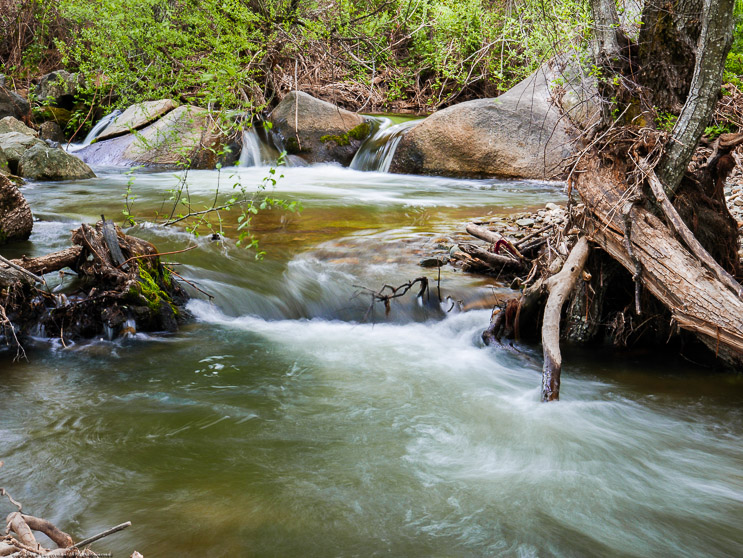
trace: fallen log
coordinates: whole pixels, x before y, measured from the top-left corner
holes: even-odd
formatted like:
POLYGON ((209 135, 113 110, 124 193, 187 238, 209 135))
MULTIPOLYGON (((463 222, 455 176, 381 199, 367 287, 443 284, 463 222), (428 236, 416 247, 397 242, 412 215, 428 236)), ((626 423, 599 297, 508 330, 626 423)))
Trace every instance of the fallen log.
POLYGON ((34 274, 41 275, 59 270, 68 267, 74 270, 76 267, 76 263, 79 258, 82 251, 82 247, 77 245, 66 249, 43 256, 31 258, 24 256, 19 259, 9 260, 13 263, 21 267, 34 274))
MULTIPOLYGON (((662 221, 646 209, 635 204, 629 210, 632 223, 630 240, 635 260, 641 265, 641 282, 670 312, 673 320, 680 328, 693 332, 726 364, 740 369, 743 364, 743 302, 680 243, 662 221)), ((587 230, 593 240, 631 273, 635 275, 635 263, 625 247, 623 218, 621 209, 628 196, 625 173, 604 164, 596 157, 591 160, 583 171, 575 175, 573 185, 588 209, 587 230)))

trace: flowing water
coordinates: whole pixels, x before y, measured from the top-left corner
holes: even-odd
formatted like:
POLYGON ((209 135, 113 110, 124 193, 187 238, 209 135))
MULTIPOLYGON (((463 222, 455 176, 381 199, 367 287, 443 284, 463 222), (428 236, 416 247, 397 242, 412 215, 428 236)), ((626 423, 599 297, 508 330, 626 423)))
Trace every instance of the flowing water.
MULTIPOLYGON (((498 285, 445 268, 441 275, 441 294, 464 304, 439 303, 435 292, 418 303, 412 293, 393 303, 388 318, 380 307, 368 316, 369 298, 354 285, 376 288, 426 275, 435 283, 436 272, 418 267, 417 261, 469 218, 564 200, 560 185, 489 180, 457 180, 356 171, 329 166, 284 169, 275 195, 304 203, 301 214, 265 213, 255 220, 265 261, 232 245, 199 237, 196 249, 170 257, 180 272, 216 297, 210 302, 196 292, 188 307, 195 319, 176 334, 147 334, 63 345, 58 340, 40 338, 27 348, 30 362, 12 363, 12 352, 0 355, 0 483, 24 503, 24 511, 50 519, 79 539, 130 519, 134 526, 94 546, 123 557, 136 548, 147 557, 326 556, 739 556, 743 547, 743 384, 739 377, 715 375, 693 366, 644 354, 621 358, 611 353, 567 353, 560 403, 539 404, 540 348, 523 346, 520 352, 484 347, 478 336, 489 320, 489 309, 466 310, 498 285)), ((2 253, 7 256, 35 255, 66 246, 70 231, 79 222, 120 215, 129 176, 116 169, 97 169, 100 178, 78 182, 26 185, 24 191, 38 219, 29 242, 2 253)), ((166 200, 176 181, 173 172, 133 174, 134 213, 142 216, 169 209, 166 200)), ((208 203, 218 180, 223 190, 236 181, 258 185, 267 172, 266 167, 248 167, 234 172, 200 171, 188 175, 192 199, 208 203)), ((183 231, 148 224, 129 231, 154 242, 162 252, 183 248, 190 240, 183 231)), ((223 226, 234 231, 231 214, 223 226)), ((0 514, 12 511, 3 499, 0 514)))

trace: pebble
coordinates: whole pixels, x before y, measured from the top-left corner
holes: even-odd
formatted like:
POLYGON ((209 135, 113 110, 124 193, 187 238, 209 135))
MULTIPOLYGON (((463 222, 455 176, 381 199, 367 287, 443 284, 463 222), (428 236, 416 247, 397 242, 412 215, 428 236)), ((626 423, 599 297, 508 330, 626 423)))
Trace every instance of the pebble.
POLYGON ((531 218, 523 218, 518 220, 517 219, 516 223, 518 226, 525 227, 529 226, 530 227, 534 225, 535 223, 535 219, 531 218))

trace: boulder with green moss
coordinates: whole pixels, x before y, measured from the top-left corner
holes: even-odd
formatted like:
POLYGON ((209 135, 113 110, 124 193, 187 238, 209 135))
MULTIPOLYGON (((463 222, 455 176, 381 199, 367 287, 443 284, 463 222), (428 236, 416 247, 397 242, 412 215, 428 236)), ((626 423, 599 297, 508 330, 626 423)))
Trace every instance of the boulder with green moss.
POLYGON ((297 155, 309 163, 335 162, 348 166, 361 145, 372 131, 372 123, 368 118, 346 110, 302 92, 289 92, 271 114, 270 119, 274 131, 279 137, 288 154, 297 155))

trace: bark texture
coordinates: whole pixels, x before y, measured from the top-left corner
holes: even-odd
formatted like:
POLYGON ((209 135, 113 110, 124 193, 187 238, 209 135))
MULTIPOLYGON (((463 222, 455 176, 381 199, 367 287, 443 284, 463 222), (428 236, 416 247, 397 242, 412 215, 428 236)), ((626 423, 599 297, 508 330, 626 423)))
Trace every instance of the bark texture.
POLYGON ((33 225, 33 218, 29 207, 25 199, 17 187, 12 183, 8 177, 0 174, 0 245, 4 244, 9 241, 22 240, 26 240, 30 236, 33 225))
MULTIPOLYGON (((630 241, 634 257, 640 263, 642 283, 670 312, 673 320, 681 328, 693 332, 725 362, 735 367, 743 366, 743 301, 705 267, 678 241, 661 220, 646 209, 634 204, 629 215, 632 221, 630 241)), ((584 201, 591 216, 587 226, 592 239, 631 273, 635 274, 635 263, 625 247, 623 218, 620 210, 627 196, 626 174, 621 166, 613 167, 595 158, 587 165, 586 172, 576 175, 574 185, 584 201)))

